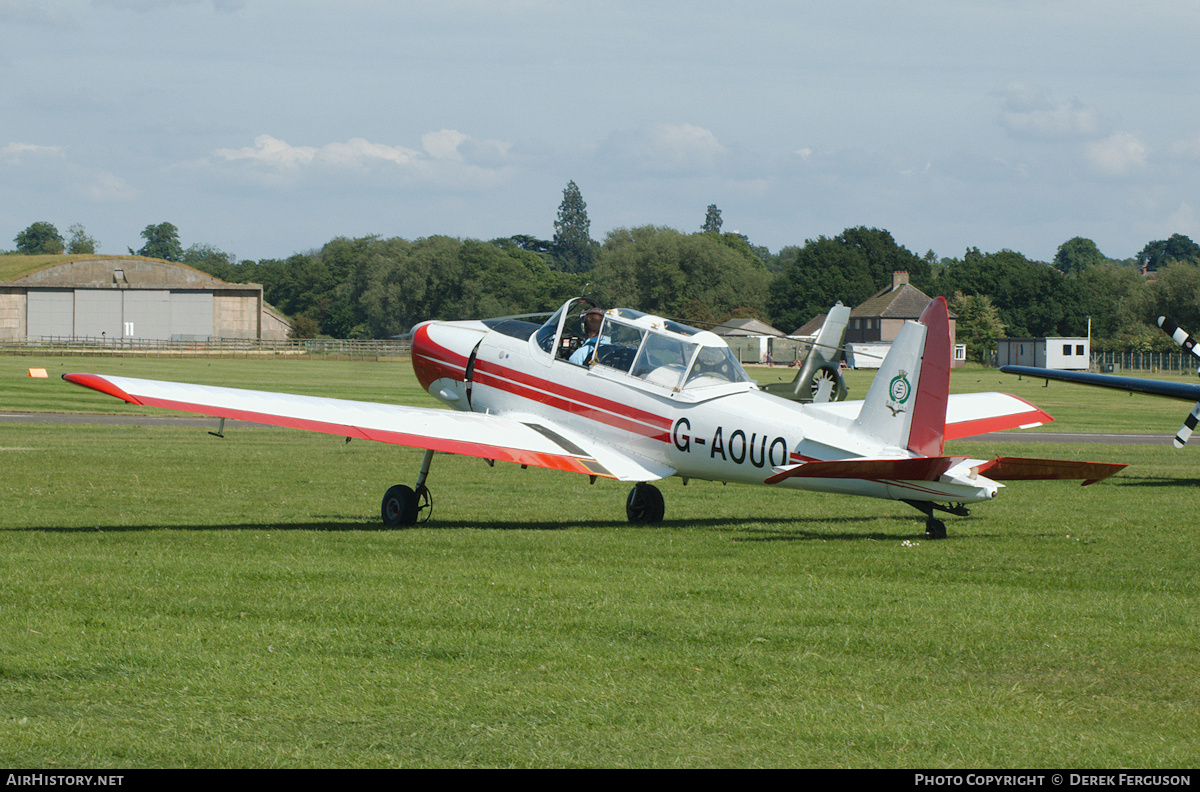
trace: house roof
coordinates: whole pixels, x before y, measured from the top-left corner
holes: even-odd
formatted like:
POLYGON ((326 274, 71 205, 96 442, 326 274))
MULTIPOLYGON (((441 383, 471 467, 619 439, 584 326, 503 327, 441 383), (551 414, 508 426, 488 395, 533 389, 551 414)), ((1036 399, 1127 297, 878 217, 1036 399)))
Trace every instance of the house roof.
POLYGON ((751 317, 745 317, 731 319, 713 328, 713 332, 722 336, 759 336, 766 335, 780 336, 784 334, 767 324, 751 317))
POLYGON ((917 319, 932 299, 910 284, 905 283, 894 289, 890 286, 877 293, 851 311, 851 318, 866 317, 875 317, 901 319, 917 319))
POLYGON ((790 335, 794 337, 805 337, 816 336, 819 332, 829 314, 823 313, 815 317, 805 324, 791 333, 790 335))

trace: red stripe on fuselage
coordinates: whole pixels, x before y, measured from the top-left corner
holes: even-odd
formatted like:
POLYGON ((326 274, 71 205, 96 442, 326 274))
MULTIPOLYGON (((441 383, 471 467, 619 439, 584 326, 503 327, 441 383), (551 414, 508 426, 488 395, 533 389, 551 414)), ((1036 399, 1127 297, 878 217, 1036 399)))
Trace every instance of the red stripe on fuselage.
MULTIPOLYGON (((489 386, 513 395, 626 431, 669 443, 670 418, 630 407, 624 404, 488 361, 476 359, 473 380, 477 384, 489 386)), ((427 326, 422 326, 415 332, 413 346, 413 365, 419 381, 426 390, 439 378, 462 380, 466 375, 467 358, 438 344, 429 337, 427 326)))
POLYGON ((489 386, 513 395, 626 431, 668 443, 670 422, 668 418, 636 409, 546 380, 532 377, 512 369, 489 363, 476 363, 474 380, 477 384, 489 386))

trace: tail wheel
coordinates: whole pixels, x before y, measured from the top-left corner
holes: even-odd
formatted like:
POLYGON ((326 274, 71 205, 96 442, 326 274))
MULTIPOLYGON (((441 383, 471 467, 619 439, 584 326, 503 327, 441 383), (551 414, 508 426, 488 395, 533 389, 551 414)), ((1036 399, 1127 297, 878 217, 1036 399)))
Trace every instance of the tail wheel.
POLYGON ((657 523, 662 521, 665 511, 665 504, 661 492, 654 486, 643 482, 638 484, 631 490, 627 499, 626 510, 628 520, 632 523, 657 523))
POLYGON ((387 490, 381 503, 381 515, 383 523, 389 527, 408 527, 428 520, 432 512, 432 500, 428 489, 422 485, 415 490, 405 485, 395 485, 387 490))

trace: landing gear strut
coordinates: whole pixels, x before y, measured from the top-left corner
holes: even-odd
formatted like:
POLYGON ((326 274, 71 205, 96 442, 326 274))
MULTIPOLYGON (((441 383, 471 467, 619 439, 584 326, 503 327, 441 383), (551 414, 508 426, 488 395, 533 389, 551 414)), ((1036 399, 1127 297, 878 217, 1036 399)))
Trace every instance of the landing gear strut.
POLYGON ((632 523, 658 523, 663 519, 665 511, 664 499, 660 491, 654 486, 644 482, 638 482, 630 492, 627 498, 626 509, 628 521, 632 523))
POLYGON ((961 504, 945 505, 922 501, 903 500, 909 505, 917 509, 926 515, 926 538, 932 540, 939 540, 947 537, 945 524, 932 515, 935 510, 944 512, 959 516, 969 516, 969 511, 961 504))
POLYGON ((432 499, 429 491, 425 484, 428 476, 433 454, 433 450, 426 450, 415 488, 411 488, 405 485, 395 485, 388 489, 383 498, 381 506, 381 515, 383 523, 389 527, 405 527, 429 520, 432 512, 432 499))

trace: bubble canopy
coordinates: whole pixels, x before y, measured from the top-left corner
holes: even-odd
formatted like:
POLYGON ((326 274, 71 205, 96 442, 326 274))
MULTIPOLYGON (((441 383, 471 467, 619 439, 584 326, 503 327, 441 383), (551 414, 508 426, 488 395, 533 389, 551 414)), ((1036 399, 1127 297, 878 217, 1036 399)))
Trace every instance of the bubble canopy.
POLYGON ((616 308, 603 311, 598 332, 589 333, 585 315, 598 312, 597 304, 586 298, 578 298, 568 302, 538 329, 533 340, 546 354, 556 350, 556 358, 601 370, 622 372, 633 378, 674 391, 691 391, 733 385, 753 385, 752 381, 725 342, 716 334, 675 321, 630 309, 616 308))

